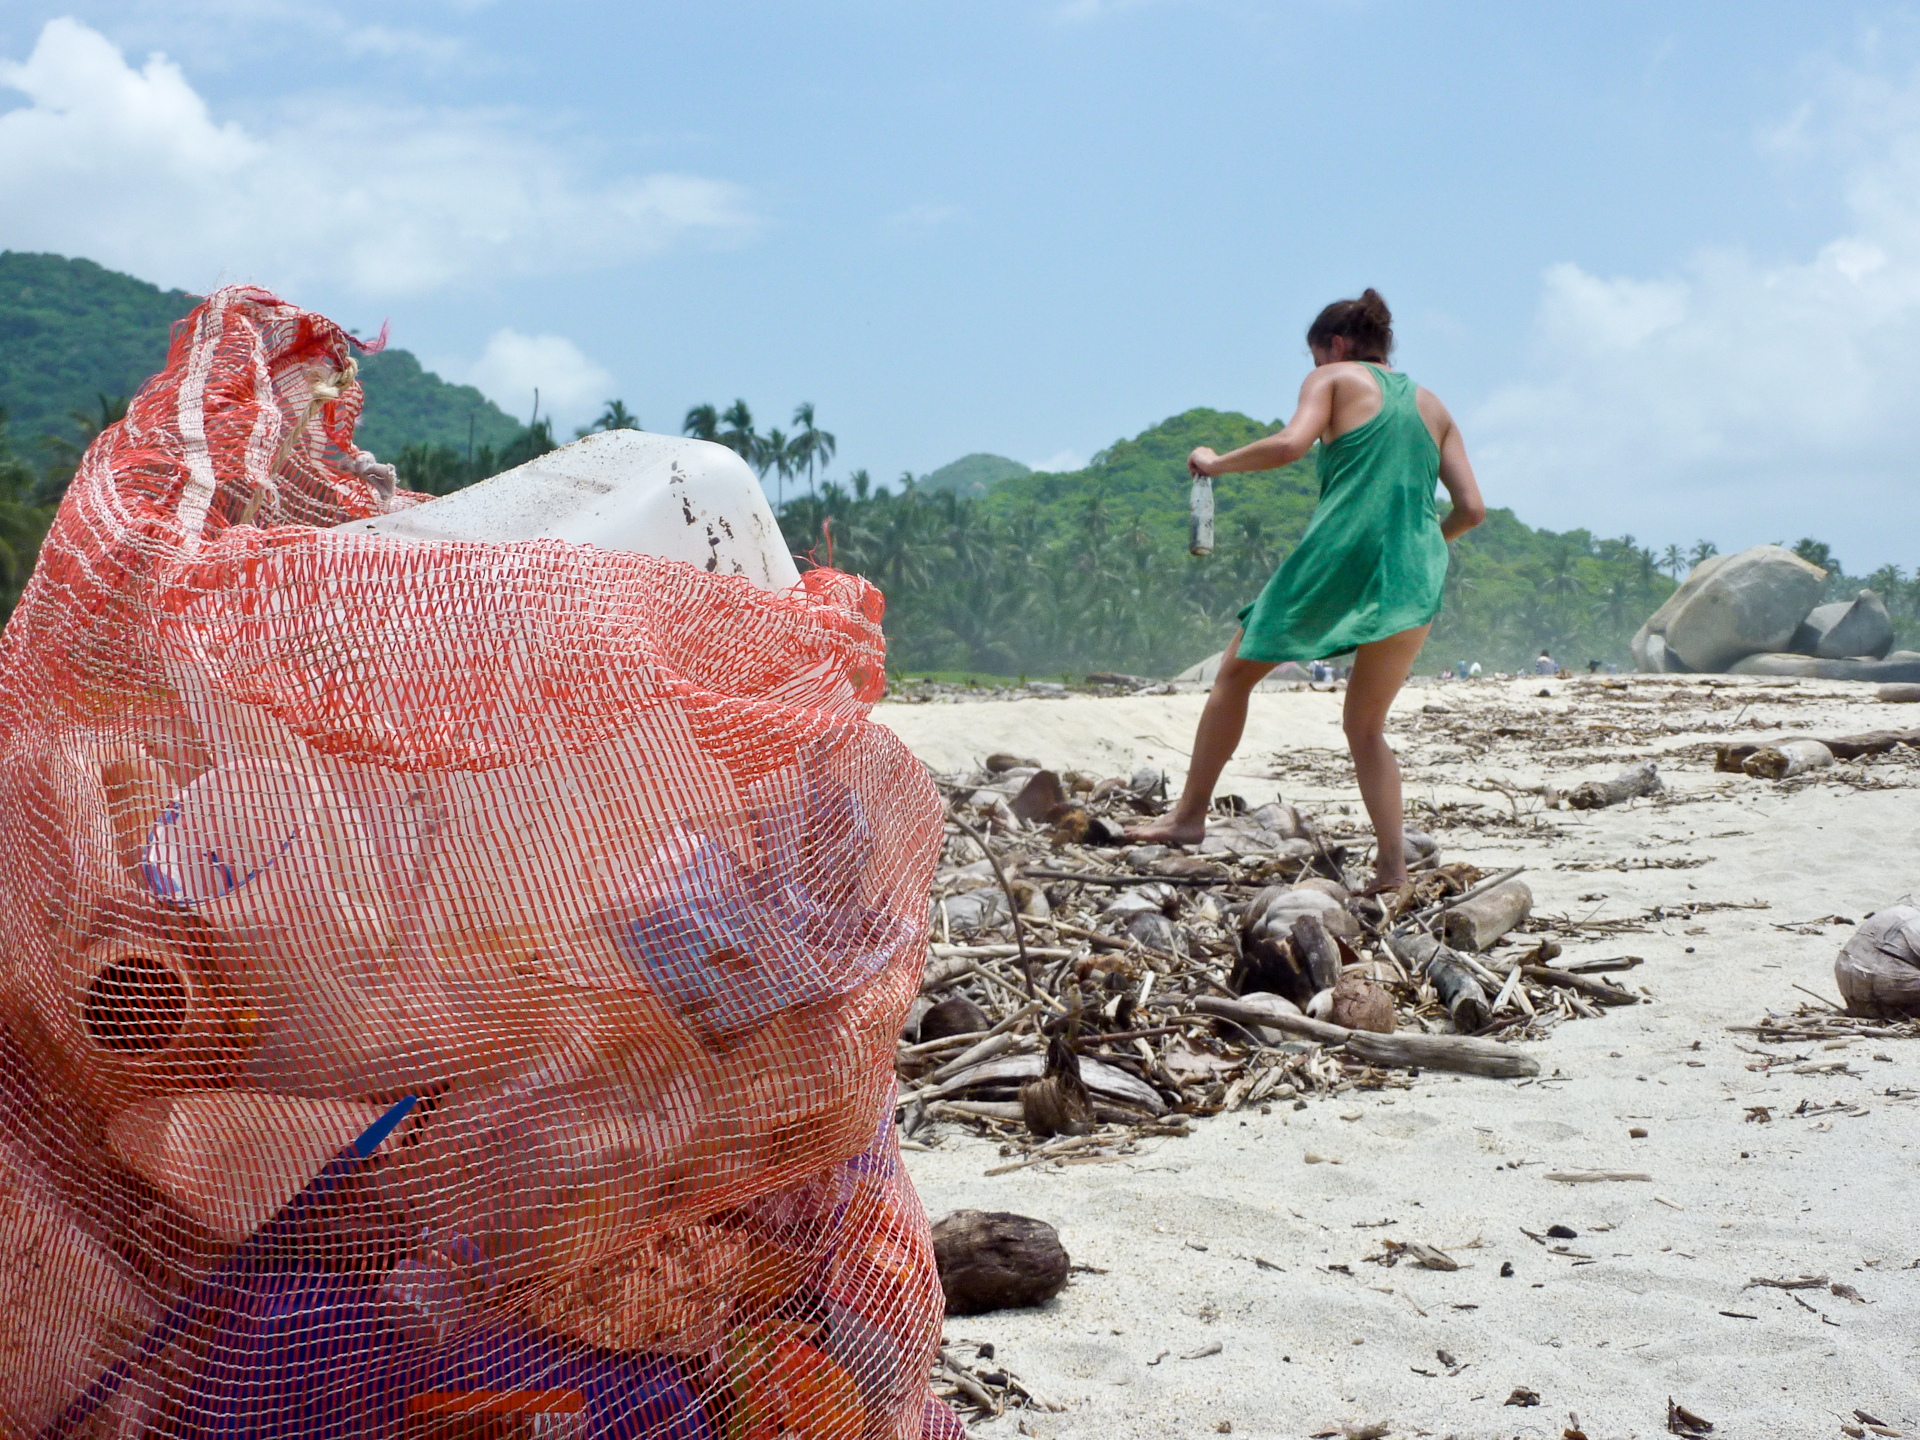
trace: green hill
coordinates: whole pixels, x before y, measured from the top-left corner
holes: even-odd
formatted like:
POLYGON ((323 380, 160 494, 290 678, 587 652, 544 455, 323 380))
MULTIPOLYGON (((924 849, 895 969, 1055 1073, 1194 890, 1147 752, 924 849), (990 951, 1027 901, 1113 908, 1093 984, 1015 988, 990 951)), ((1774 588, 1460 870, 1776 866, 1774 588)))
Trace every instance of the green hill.
MULTIPOLYGON (((190 312, 199 299, 179 290, 166 290, 84 259, 0 251, 0 405, 5 407, 15 452, 30 461, 40 456, 46 439, 80 440, 85 434, 69 412, 97 415, 102 394, 110 400, 129 396, 165 363, 172 324, 190 312)), ((410 444, 506 448, 524 428, 472 387, 450 385, 426 370, 405 350, 391 350, 359 360, 367 404, 356 436, 362 446, 388 459, 410 444)))
POLYGON ((367 403, 354 437, 359 445, 385 460, 393 460, 409 445, 450 446, 463 452, 469 446, 505 449, 525 428, 471 386, 450 384, 422 367, 410 352, 391 349, 359 358, 359 370, 367 403))
POLYGON ((920 488, 935 491, 948 491, 970 498, 978 498, 1005 479, 1031 474, 1030 468, 1020 462, 988 453, 973 453, 942 467, 918 481, 920 488))
POLYGON ((15 447, 31 456, 42 437, 70 435, 75 428, 68 411, 96 412, 99 396, 126 397, 164 364, 172 324, 192 310, 198 299, 178 290, 167 291, 83 259, 0 251, 0 405, 6 408, 15 447))

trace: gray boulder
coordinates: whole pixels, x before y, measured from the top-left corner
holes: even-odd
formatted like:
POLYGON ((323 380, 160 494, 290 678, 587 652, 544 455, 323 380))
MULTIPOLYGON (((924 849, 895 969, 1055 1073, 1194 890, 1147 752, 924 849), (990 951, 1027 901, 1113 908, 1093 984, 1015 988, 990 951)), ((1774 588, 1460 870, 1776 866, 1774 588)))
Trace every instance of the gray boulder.
POLYGON ((1728 668, 1736 674, 1834 680, 1866 681, 1886 685, 1920 682, 1920 651, 1894 651, 1883 659, 1845 658, 1833 659, 1790 653, 1763 653, 1744 657, 1728 668))
POLYGON ((1649 622, 1649 629, 1663 634, 1666 650, 1695 672, 1722 672, 1746 655, 1786 651, 1800 624, 1819 597, 1827 572, 1778 545, 1760 545, 1724 558, 1703 576, 1704 563, 1649 622))
POLYGON ((1672 615, 1724 564, 1734 557, 1727 555, 1714 555, 1703 560, 1691 570, 1682 583, 1643 625, 1630 642, 1630 650, 1638 670, 1644 673, 1670 673, 1686 671, 1688 667, 1666 645, 1665 632, 1672 615))
POLYGON ((1789 647, 1793 652, 1828 659, 1868 657, 1878 659, 1886 657, 1892 647, 1894 636, 1892 624, 1883 600, 1872 590, 1862 590, 1854 600, 1833 602, 1814 608, 1798 628, 1789 647))

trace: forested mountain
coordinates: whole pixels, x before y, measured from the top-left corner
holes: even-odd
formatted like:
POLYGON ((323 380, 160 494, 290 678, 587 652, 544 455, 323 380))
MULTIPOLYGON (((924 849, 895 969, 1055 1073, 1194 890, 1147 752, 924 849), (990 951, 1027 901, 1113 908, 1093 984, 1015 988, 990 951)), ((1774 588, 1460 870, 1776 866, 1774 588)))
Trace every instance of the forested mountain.
MULTIPOLYGON (((49 440, 74 443, 91 437, 80 415, 97 430, 98 411, 128 397, 165 363, 172 324, 190 312, 200 299, 177 290, 166 290, 85 260, 0 250, 0 406, 5 407, 15 452, 30 462, 49 440)), ((357 435, 360 445, 388 459, 410 443, 449 444, 464 451, 470 443, 504 449, 523 428, 471 386, 451 386, 426 370, 404 349, 360 357, 360 371, 368 402, 357 435)))
POLYGON ((964 497, 979 498, 1002 480, 1031 473, 1028 466, 1005 457, 984 453, 973 453, 946 465, 919 479, 918 487, 931 491, 951 491, 964 497))

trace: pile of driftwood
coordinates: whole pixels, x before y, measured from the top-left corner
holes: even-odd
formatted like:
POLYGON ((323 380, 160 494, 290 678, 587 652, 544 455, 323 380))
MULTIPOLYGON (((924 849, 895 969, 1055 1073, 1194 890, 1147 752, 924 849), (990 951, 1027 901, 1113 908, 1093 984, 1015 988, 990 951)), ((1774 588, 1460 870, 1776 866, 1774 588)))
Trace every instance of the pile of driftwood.
POLYGON ((1593 936, 1533 914, 1531 894, 1517 869, 1488 875, 1465 863, 1445 863, 1430 836, 1408 834, 1413 881, 1396 894, 1362 895, 1359 841, 1282 802, 1256 807, 1227 796, 1199 846, 1131 844, 1125 829, 1165 809, 1164 777, 1150 768, 1124 778, 1057 772, 1011 755, 995 755, 976 773, 945 778, 950 831, 934 891, 934 938, 922 990, 897 1051, 902 1125, 909 1141, 932 1121, 964 1121, 1007 1139, 1012 1167, 1112 1160, 1146 1135, 1185 1133, 1187 1117, 1363 1087, 1405 1086, 1420 1068, 1512 1079, 1537 1075, 1539 1062, 1515 1041, 1540 1039, 1556 1024, 1644 998, 1604 974, 1633 967, 1633 957, 1562 963, 1563 947, 1593 936))

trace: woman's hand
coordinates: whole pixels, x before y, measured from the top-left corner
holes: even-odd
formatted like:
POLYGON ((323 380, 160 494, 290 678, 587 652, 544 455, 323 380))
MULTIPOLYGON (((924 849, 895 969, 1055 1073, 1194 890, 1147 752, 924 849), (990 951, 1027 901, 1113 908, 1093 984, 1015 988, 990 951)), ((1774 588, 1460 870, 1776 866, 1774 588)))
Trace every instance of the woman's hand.
POLYGON ((1188 467, 1191 475, 1213 477, 1221 473, 1220 458, 1211 447, 1201 446, 1193 450, 1189 456, 1188 467))

